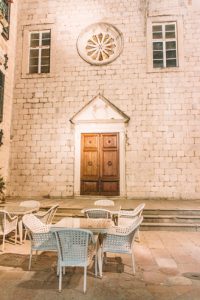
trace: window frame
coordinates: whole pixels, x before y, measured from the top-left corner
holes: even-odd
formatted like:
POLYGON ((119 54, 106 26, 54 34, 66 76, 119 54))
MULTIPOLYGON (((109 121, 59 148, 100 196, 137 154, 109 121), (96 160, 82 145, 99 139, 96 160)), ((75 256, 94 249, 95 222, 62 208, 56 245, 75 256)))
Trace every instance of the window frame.
MULTIPOLYGON (((157 60, 162 60, 160 59, 154 59, 153 55, 154 53, 154 43, 162 43, 163 47, 162 46, 163 59, 162 57, 163 62, 163 66, 159 68, 168 68, 171 66, 167 66, 167 60, 171 60, 171 59, 167 59, 167 42, 175 42, 176 44, 176 46, 174 50, 176 54, 175 58, 172 59, 177 60, 176 61, 176 65, 171 67, 175 68, 179 66, 178 55, 177 56, 178 52, 177 33, 177 26, 176 22, 164 22, 160 23, 152 23, 152 53, 153 64, 153 68, 158 68, 154 66, 154 61, 157 60), (174 31, 175 33, 175 37, 173 38, 166 38, 166 25, 174 25, 175 29, 174 31), (162 29, 163 30, 158 32, 162 32, 162 38, 155 38, 153 37, 153 33, 155 33, 155 31, 153 31, 153 27, 156 26, 161 26, 162 29)), ((159 51, 161 52, 160 49, 159 51)), ((157 49, 156 51, 158 51, 157 49)))
MULTIPOLYGON (((183 51, 183 22, 182 17, 178 16, 154 16, 152 17, 148 17, 147 20, 147 32, 146 30, 147 36, 147 72, 176 72, 183 71, 183 60, 184 56, 183 51), (161 67, 154 67, 153 64, 153 27, 155 25, 160 25, 164 26, 167 24, 176 24, 176 66, 170 67, 165 66, 161 67)), ((166 55, 166 49, 163 49, 163 53, 165 57, 166 55)), ((163 60, 166 64, 166 58, 163 58, 163 60)), ((163 38, 159 40, 161 41, 159 42, 163 42, 163 38)), ((166 41, 170 41, 170 39, 168 40, 166 41)))
POLYGON ((22 57, 21 62, 22 60, 21 71, 21 78, 42 78, 53 77, 55 73, 56 56, 55 47, 56 36, 55 33, 55 28, 54 23, 47 23, 45 24, 41 24, 25 25, 23 26, 22 35, 22 57), (29 73, 29 65, 30 45, 30 34, 31 32, 48 31, 46 30, 50 30, 51 34, 50 51, 50 72, 48 73, 29 73))
POLYGON ((47 74, 51 72, 51 63, 50 65, 51 59, 51 30, 43 30, 39 31, 30 31, 29 34, 29 74, 47 74), (38 72, 31 73, 30 70, 30 58, 31 50, 38 50, 38 72), (42 62, 42 50, 45 50, 43 49, 48 49, 50 50, 49 63, 49 72, 41 72, 42 62), (32 47, 31 44, 31 35, 35 33, 38 33, 39 35, 39 45, 36 47, 32 47), (46 32, 50 32, 50 44, 48 45, 42 45, 42 41, 43 41, 42 37, 43 33, 48 33, 46 32))

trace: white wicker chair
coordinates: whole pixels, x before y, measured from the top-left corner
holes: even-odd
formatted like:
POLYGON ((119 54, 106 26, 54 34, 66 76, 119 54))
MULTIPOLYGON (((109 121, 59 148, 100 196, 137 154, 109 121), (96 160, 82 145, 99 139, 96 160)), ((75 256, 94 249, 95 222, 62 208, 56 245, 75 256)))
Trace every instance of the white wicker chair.
POLYGON ((97 206, 114 206, 115 205, 114 201, 107 199, 101 199, 103 200, 98 200, 93 203, 97 206))
MULTIPOLYGON (((139 205, 133 210, 120 210, 118 213, 118 226, 129 226, 135 220, 142 215, 143 210, 145 206, 145 203, 143 203, 139 205)), ((140 238, 139 231, 138 229, 137 236, 137 240, 140 241, 140 238)))
POLYGON ((35 215, 31 214, 28 214, 23 216, 22 220, 24 225, 27 230, 31 244, 30 254, 29 265, 29 271, 31 268, 32 253, 35 249, 36 253, 38 251, 57 251, 57 245, 56 241, 55 236, 50 230, 50 225, 47 225, 40 221, 35 215))
MULTIPOLYGON (((63 290, 62 289, 62 272, 63 267, 72 266, 79 266, 84 268, 84 283, 83 288, 84 294, 86 291, 87 271, 87 267, 91 262, 93 257, 96 253, 96 243, 93 237, 93 233, 91 231, 82 229, 61 229, 55 231, 58 249, 58 255, 59 277, 59 291, 63 290)), ((97 273, 97 260, 95 255, 95 276, 97 273)))
MULTIPOLYGON (((20 202, 19 206, 29 208, 35 208, 37 212, 38 209, 39 211, 40 206, 40 202, 35 200, 28 200, 20 202)), ((24 240, 26 240, 27 232, 27 230, 25 230, 24 236, 24 240)))
POLYGON ((135 274, 135 269, 134 256, 133 247, 135 235, 139 228, 139 227, 143 220, 143 216, 139 216, 135 221, 133 221, 131 225, 127 227, 119 227, 121 226, 112 227, 104 237, 103 239, 102 250, 102 255, 105 253, 109 252, 114 253, 119 253, 130 254, 132 258, 132 264, 133 274, 135 274))
POLYGON ((52 224, 53 219, 56 212, 59 206, 58 204, 57 204, 53 206, 47 211, 37 211, 39 212, 35 213, 35 216, 43 222, 43 223, 48 224, 52 224))
POLYGON ((2 251, 4 251, 5 241, 5 239, 6 235, 13 231, 15 231, 15 243, 16 245, 17 235, 17 228, 18 218, 17 216, 11 217, 9 213, 7 211, 1 210, 0 211, 0 235, 2 235, 3 236, 2 251))
POLYGON ((94 208, 96 209, 90 208, 92 209, 88 209, 84 210, 84 215, 88 218, 98 218, 111 219, 112 217, 112 215, 110 211, 106 209, 94 208))

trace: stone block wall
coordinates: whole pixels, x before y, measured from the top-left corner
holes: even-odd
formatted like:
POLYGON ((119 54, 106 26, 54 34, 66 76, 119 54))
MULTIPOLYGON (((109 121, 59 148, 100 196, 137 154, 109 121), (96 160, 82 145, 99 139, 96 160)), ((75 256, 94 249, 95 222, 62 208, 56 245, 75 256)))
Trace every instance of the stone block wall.
POLYGON ((69 119, 98 93, 102 94, 130 117, 126 135, 126 191, 128 197, 139 198, 171 198, 196 199, 200 197, 200 103, 200 50, 200 11, 196 1, 188 0, 92 0, 67 1, 45 0, 21 0, 18 20, 17 47, 12 132, 13 136, 10 169, 10 195, 31 196, 73 196, 74 180, 74 129, 69 119), (180 18, 183 25, 181 32, 182 40, 179 50, 183 58, 181 66, 178 70, 165 70, 161 72, 151 72, 148 68, 148 49, 147 24, 149 18, 167 15, 180 18), (105 22, 113 24, 122 32, 124 39, 124 48, 120 56, 110 64, 102 66, 93 66, 81 59, 77 52, 76 45, 77 37, 84 28, 95 22, 105 22), (35 25, 42 29, 44 25, 52 29, 52 72, 48 75, 29 75, 24 70, 28 46, 24 45, 24 32, 35 25))

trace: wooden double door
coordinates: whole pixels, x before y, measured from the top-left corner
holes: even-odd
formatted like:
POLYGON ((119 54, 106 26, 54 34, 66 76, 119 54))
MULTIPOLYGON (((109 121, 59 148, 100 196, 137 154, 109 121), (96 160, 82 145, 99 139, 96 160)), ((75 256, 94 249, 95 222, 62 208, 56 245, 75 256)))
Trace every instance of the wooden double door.
POLYGON ((81 135, 81 195, 108 195, 112 196, 119 195, 119 138, 118 133, 97 133, 87 134, 86 133, 81 135))

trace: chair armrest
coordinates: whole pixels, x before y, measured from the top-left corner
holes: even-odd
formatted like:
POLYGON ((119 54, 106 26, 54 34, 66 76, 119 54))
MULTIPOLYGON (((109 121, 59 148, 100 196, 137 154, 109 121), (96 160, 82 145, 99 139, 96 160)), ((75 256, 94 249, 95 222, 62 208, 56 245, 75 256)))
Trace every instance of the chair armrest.
POLYGON ((44 211, 39 211, 33 215, 37 216, 35 217, 42 217, 48 212, 44 211))
POLYGON ((121 217, 121 216, 124 217, 122 216, 127 217, 125 216, 130 217, 137 217, 138 213, 138 212, 124 210, 120 210, 122 211, 119 211, 118 216, 121 217))
POLYGON ((131 231, 129 227, 122 227, 114 226, 108 230, 106 234, 107 235, 112 235, 121 236, 125 236, 129 234, 130 232, 131 231))
POLYGON ((18 216, 17 215, 11 216, 10 213, 7 212, 7 214, 10 220, 13 221, 16 219, 18 220, 18 216))

